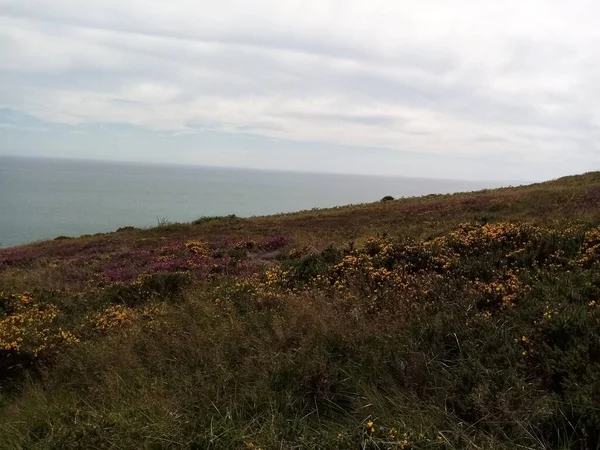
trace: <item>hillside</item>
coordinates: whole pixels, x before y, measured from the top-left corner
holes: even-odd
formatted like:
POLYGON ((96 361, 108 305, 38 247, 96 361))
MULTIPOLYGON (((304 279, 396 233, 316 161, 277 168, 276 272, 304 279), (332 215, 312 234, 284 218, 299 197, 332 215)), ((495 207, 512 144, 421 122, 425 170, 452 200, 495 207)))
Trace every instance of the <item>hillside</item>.
POLYGON ((0 250, 0 448, 30 448, 393 449, 533 448, 600 449, 600 172, 525 186, 447 195, 437 195, 254 218, 202 218, 191 224, 169 224, 145 230, 128 227, 106 234, 54 240, 0 250))

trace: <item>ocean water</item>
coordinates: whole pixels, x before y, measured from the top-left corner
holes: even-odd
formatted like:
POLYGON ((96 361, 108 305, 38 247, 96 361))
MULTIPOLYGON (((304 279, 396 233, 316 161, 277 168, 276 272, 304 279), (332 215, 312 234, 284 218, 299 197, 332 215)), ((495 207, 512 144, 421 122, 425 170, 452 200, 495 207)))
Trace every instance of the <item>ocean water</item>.
POLYGON ((375 201, 386 195, 397 197, 472 190, 501 186, 501 182, 477 182, 428 179, 301 173, 189 166, 163 165, 10 157, 0 157, 0 248, 58 236, 73 236, 112 231, 123 226, 149 227, 157 225, 159 217, 174 222, 188 222, 202 216, 235 214, 239 216, 250 216, 375 201))

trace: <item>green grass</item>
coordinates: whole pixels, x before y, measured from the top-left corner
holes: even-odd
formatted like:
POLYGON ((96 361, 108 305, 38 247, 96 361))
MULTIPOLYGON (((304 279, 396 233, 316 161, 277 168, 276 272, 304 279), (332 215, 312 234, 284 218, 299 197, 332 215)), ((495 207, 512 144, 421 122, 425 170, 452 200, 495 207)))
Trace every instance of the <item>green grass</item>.
POLYGON ((148 230, 127 227, 106 235, 49 241, 0 251, 0 448, 395 449, 599 449, 600 435, 600 173, 592 173, 529 186, 403 199, 273 216, 242 219, 234 217, 204 218, 189 224, 171 224, 148 230))

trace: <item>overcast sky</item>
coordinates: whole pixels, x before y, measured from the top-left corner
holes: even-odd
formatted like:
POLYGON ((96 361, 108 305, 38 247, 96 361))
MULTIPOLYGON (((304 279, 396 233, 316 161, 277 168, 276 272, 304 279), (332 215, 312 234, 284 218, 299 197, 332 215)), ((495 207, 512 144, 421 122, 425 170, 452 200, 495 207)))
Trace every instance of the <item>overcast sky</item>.
POLYGON ((0 154, 72 157, 360 173, 474 179, 536 180, 600 169, 600 5, 597 1, 515 0, 422 0, 416 1, 290 0, 214 1, 184 0, 0 0, 0 154))

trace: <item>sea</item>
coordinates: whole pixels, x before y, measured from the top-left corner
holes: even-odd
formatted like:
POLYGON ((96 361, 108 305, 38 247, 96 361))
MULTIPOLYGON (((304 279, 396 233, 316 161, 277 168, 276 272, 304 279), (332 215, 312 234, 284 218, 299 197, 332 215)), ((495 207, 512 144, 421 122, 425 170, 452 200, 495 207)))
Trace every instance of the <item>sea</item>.
POLYGON ((451 193, 503 186, 501 181, 461 181, 436 179, 309 173, 180 165, 170 165, 0 156, 0 247, 8 247, 61 236, 75 236, 113 231, 122 226, 151 227, 161 222, 189 222, 203 216, 237 215, 241 217, 256 216, 377 201, 388 195, 398 198, 438 193, 451 193))

